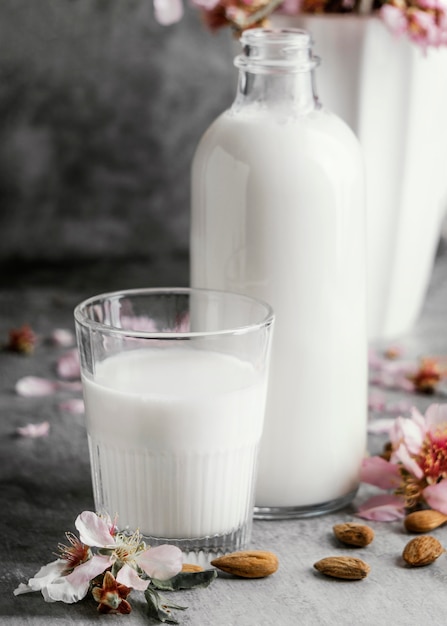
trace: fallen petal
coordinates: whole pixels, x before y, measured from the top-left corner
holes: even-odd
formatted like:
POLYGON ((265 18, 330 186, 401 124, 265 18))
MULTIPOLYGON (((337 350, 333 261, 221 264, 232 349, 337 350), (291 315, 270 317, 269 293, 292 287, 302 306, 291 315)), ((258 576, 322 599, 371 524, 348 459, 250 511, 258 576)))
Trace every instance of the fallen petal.
POLYGON ((387 413, 392 415, 401 416, 406 413, 410 413, 412 409, 412 404, 405 400, 402 400, 397 402, 387 404, 385 409, 387 413))
POLYGON ((36 438, 46 436, 48 435, 50 427, 49 421, 45 421, 40 423, 34 424, 28 424, 22 427, 17 427, 17 433, 21 436, 31 438, 36 438))
POLYGON ((121 327, 126 330, 138 331, 151 333, 153 332, 157 332, 157 325, 153 319, 147 316, 127 316, 123 315, 121 318, 121 327))
POLYGON ((74 333, 69 330, 65 329, 59 329, 54 330, 50 335, 50 339, 53 344, 60 347, 69 347, 73 346, 75 342, 75 338, 74 333))
POLYGON ((390 430, 394 424, 394 418, 379 418, 368 422, 367 429, 369 433, 374 434, 388 434, 390 430))
POLYGON ((64 379, 80 378, 80 365, 79 352, 77 348, 74 348, 63 355, 59 359, 57 363, 57 372, 58 376, 64 379))
POLYGON ((63 402, 59 404, 59 408, 64 411, 74 414, 82 414, 85 412, 85 408, 84 401, 79 398, 74 398, 63 402))
POLYGON ((373 392, 369 395, 368 402, 368 408, 372 411, 379 412, 383 412, 385 408, 385 395, 380 392, 373 392))
POLYGON ((393 521, 401 519, 405 516, 405 502, 404 498, 397 496, 388 494, 372 496, 358 508, 357 516, 366 519, 377 521, 393 521))
POLYGON ((182 18, 183 12, 182 0, 154 0, 153 5, 155 18, 159 24, 166 26, 178 22, 182 18))
POLYGON ((56 388, 60 390, 71 391, 81 391, 82 389, 82 385, 81 381, 58 381, 54 384, 56 384, 56 388))
POLYGON ((54 393, 57 387, 57 383, 51 380, 43 378, 31 376, 26 376, 17 381, 15 388, 17 394, 26 397, 37 397, 50 395, 54 393))

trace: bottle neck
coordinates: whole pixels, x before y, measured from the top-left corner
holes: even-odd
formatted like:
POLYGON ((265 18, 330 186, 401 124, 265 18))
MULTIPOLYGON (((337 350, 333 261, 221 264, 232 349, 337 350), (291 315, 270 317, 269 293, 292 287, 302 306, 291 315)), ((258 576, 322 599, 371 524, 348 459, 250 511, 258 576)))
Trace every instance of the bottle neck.
POLYGON ((310 33, 296 29, 278 30, 252 29, 245 32, 241 38, 243 53, 235 59, 235 64, 239 69, 238 90, 232 111, 238 112, 243 110, 253 112, 277 112, 281 115, 301 115, 309 112, 320 106, 315 92, 314 79, 314 70, 318 63, 318 59, 312 55, 310 33))

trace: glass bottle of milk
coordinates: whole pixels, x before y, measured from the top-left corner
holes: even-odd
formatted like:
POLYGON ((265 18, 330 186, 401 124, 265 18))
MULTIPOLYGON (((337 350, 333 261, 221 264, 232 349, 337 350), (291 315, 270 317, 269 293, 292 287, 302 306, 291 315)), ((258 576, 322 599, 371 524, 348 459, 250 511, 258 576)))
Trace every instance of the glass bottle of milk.
POLYGON ((360 468, 366 445, 367 369, 365 258, 365 223, 363 165, 358 141, 345 123, 318 103, 312 74, 319 60, 312 55, 311 38, 307 31, 252 29, 242 34, 243 53, 234 60, 240 74, 235 103, 217 119, 205 133, 196 151, 192 168, 191 285, 241 292, 266 300, 274 307, 276 318, 265 428, 260 452, 255 515, 259 518, 305 517, 337 509, 351 501, 358 489, 360 468))

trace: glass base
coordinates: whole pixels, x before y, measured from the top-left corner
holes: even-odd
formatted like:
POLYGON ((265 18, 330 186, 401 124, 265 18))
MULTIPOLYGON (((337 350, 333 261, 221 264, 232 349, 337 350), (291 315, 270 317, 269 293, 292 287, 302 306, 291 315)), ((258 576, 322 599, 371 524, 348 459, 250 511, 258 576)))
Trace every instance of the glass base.
POLYGON ((274 507, 254 507, 254 519, 261 520, 295 519, 312 517, 332 512, 342 508, 349 504, 354 498, 358 490, 357 488, 344 496, 330 501, 308 506, 274 507))
POLYGON ((227 553, 244 549, 250 540, 252 524, 250 519, 250 523, 243 526, 231 532, 224 534, 218 534, 201 538, 176 539, 148 536, 143 534, 143 539, 147 545, 153 547, 165 544, 173 545, 179 547, 184 554, 184 558, 185 562, 194 563, 201 565, 205 564, 216 557, 227 553))

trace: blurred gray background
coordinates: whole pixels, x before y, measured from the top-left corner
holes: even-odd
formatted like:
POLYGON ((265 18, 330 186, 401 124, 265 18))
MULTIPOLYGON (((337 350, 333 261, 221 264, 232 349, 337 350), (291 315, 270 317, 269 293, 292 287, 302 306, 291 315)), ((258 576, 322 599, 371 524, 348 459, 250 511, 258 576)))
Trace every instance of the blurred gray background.
MULTIPOLYGON (((200 136, 214 118, 233 101, 236 77, 232 62, 235 47, 228 29, 214 35, 203 25, 198 11, 186 6, 183 21, 165 28, 154 20, 152 0, 0 0, 0 263, 16 272, 23 268, 79 262, 81 268, 108 262, 117 268, 123 259, 152 263, 158 269, 174 258, 179 268, 178 284, 186 282, 189 230, 189 171, 193 153, 200 136)), ((11 273, 3 270, 1 280, 7 281, 11 273)))

